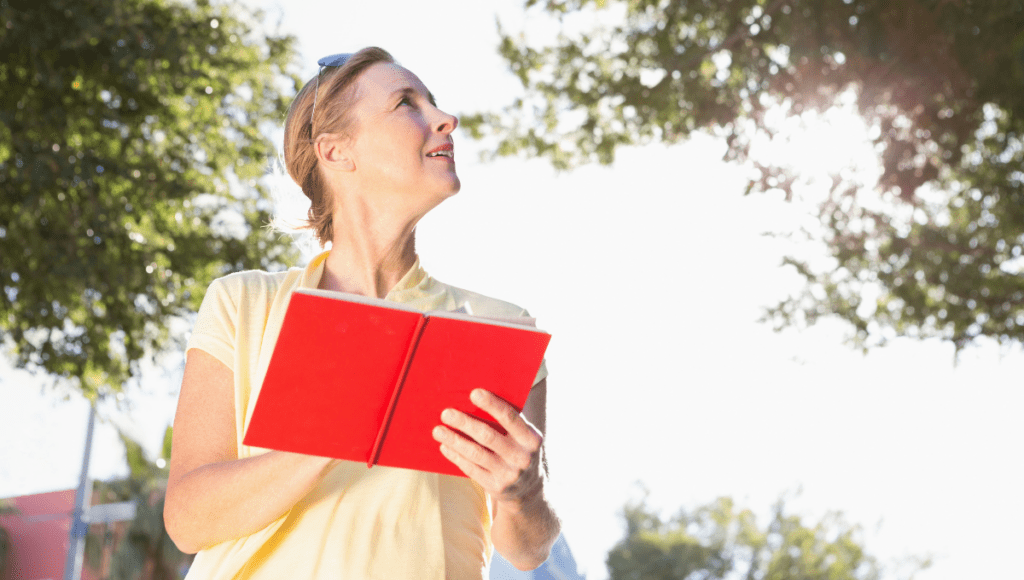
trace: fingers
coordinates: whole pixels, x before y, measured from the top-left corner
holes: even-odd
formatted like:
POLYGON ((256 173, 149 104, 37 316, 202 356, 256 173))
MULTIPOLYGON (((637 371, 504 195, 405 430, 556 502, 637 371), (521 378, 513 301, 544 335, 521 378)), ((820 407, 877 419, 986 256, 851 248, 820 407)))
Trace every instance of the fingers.
POLYGON ((474 462, 489 470, 501 469, 500 462, 517 470, 525 469, 529 465, 531 451, 517 444, 515 440, 502 434, 482 421, 453 409, 447 409, 442 414, 441 418, 446 425, 463 433, 472 440, 467 440, 450 430, 440 427, 435 429, 435 438, 474 462))
POLYGON ((495 419, 507 433, 503 433, 490 423, 454 409, 446 409, 440 417, 444 425, 439 425, 433 429, 433 437, 440 443, 440 452, 496 498, 516 498, 527 492, 540 480, 538 471, 539 457, 543 436, 510 404, 486 390, 476 389, 470 394, 471 401, 495 419))
POLYGON ((543 439, 539 432, 522 417, 518 410, 499 397, 484 389, 474 389, 470 396, 471 401, 494 418, 513 438, 517 443, 531 452, 537 451, 540 447, 543 439))
POLYGON ((488 471, 500 469, 501 457, 493 451, 461 436, 451 429, 441 426, 436 426, 433 432, 434 438, 444 446, 458 454, 474 464, 488 471))
POLYGON ((538 453, 525 454, 525 463, 512 464, 507 459, 496 454, 442 426, 434 428, 434 438, 441 442, 440 451, 466 475, 484 488, 489 493, 498 500, 512 500, 523 497, 538 486, 541 480, 537 468, 539 460, 538 453))
POLYGON ((464 474, 478 483, 491 480, 491 473, 465 457, 445 444, 441 444, 440 450, 443 455, 463 471, 464 474))

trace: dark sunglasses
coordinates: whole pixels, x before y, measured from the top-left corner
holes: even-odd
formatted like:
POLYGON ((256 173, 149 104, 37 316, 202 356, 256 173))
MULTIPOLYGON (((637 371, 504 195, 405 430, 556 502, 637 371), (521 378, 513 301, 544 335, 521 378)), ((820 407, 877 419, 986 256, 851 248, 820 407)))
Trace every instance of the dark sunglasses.
POLYGON ((319 79, 325 67, 342 67, 353 54, 351 53, 343 53, 326 56, 318 60, 317 63, 320 67, 316 79, 316 88, 314 94, 314 98, 313 109, 311 113, 311 134, 312 132, 313 119, 315 112, 315 108, 319 86, 319 79))

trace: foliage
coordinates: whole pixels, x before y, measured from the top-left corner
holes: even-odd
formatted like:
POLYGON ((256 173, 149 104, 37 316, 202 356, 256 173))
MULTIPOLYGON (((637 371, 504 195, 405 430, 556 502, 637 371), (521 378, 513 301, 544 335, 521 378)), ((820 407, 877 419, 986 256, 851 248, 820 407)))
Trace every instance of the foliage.
POLYGON ((11 542, 9 533, 2 527, 0 527, 0 578, 5 578, 5 575, 9 557, 11 550, 11 542))
MULTIPOLYGON (((9 533, 0 525, 0 578, 6 578, 4 576, 11 548, 11 542, 9 533)), ((4 499, 0 499, 0 515, 12 515, 20 513, 17 508, 10 500, 4 499)))
POLYGON ((269 35, 260 30, 262 16, 232 4, 159 0, 0 0, 0 225, 0 331, 16 364, 78 388, 88 397, 117 390, 138 371, 141 359, 174 347, 179 337, 168 329, 173 319, 196 309, 211 279, 237 269, 279 267, 294 260, 294 250, 260 226, 270 221, 270 194, 259 181, 273 147, 263 131, 268 123, 279 124, 299 80, 287 71, 294 54, 292 37, 269 35))
MULTIPOLYGON (((161 457, 162 463, 149 461, 140 445, 122 432, 121 438, 125 448, 130 475, 125 479, 99 483, 96 488, 104 502, 134 501, 136 505, 136 516, 129 524, 114 549, 110 565, 110 580, 134 580, 144 576, 155 580, 178 580, 181 576, 182 564, 190 562, 192 557, 179 551, 166 532, 163 517, 164 496, 166 491, 167 465, 170 455, 170 440, 171 428, 167 427, 161 457)), ((98 569, 104 540, 94 533, 87 537, 87 562, 92 568, 98 569)))
POLYGON ((832 262, 824 266, 792 257, 787 260, 807 280, 806 292, 782 301, 765 316, 780 328, 834 315, 851 323, 857 342, 867 347, 896 336, 935 337, 952 341, 958 349, 983 336, 1007 343, 1024 342, 1024 145, 1024 0, 731 0, 526 0, 532 18, 558 19, 562 31, 551 44, 504 32, 499 22, 500 53, 526 90, 500 113, 463 115, 462 123, 476 138, 496 140, 492 154, 539 156, 563 170, 585 162, 612 163, 619 146, 680 142, 695 131, 708 130, 726 139, 728 160, 746 163, 756 171, 748 191, 782 191, 788 200, 801 180, 792 167, 758 160, 757 145, 777 139, 782 124, 770 122, 773 115, 806 122, 852 96, 882 162, 879 182, 859 183, 847 169, 835 171, 819 208, 823 231, 811 237, 826 244, 832 262))
MULTIPOLYGON (((786 514, 782 499, 775 505, 771 521, 766 528, 758 527, 753 513, 748 509, 738 509, 729 498, 722 498, 691 512, 683 511, 665 522, 642 502, 626 506, 624 513, 627 526, 626 535, 609 553, 607 563, 612 580, 677 580, 699 578, 706 580, 732 578, 771 580, 876 580, 892 578, 862 546, 859 528, 846 524, 838 513, 831 513, 815 525, 804 525, 799 517, 786 514)), ((913 564, 915 571, 929 566, 926 561, 913 564)))

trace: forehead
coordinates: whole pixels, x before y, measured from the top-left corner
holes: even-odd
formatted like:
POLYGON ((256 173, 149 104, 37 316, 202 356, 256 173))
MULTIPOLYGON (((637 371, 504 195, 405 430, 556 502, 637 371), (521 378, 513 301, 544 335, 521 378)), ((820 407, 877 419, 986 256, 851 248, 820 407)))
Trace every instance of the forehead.
POLYGON ((410 71, 397 64, 380 62, 371 66, 360 75, 358 82, 358 90, 359 100, 379 101, 388 99, 396 91, 407 88, 411 88, 425 95, 431 95, 426 87, 418 77, 410 71))

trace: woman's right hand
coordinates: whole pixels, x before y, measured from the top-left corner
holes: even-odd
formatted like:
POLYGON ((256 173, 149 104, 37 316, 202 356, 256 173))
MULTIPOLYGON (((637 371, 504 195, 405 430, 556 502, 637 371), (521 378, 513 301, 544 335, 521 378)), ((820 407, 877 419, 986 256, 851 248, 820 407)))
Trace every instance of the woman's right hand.
POLYGON ((280 518, 311 490, 338 460, 278 451, 243 459, 238 459, 235 420, 233 371, 215 357, 197 348, 188 352, 174 424, 169 474, 164 511, 165 525, 170 537, 182 552, 193 553, 225 541, 252 534, 280 518))

